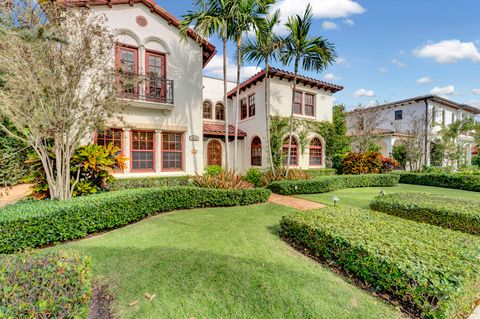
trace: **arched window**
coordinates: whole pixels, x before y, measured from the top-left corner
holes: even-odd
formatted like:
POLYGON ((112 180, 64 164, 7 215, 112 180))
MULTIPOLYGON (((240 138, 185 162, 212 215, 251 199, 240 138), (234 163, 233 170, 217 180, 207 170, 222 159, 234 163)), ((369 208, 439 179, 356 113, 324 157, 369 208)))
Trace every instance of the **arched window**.
POLYGON ((254 166, 262 166, 262 150, 261 139, 257 136, 252 140, 251 147, 251 165, 254 166))
POLYGON ((309 164, 312 166, 321 166, 322 164, 322 143, 320 139, 318 138, 313 138, 311 141, 309 151, 309 164))
POLYGON ((213 112, 212 108, 212 104, 210 102, 206 101, 203 104, 203 118, 206 119, 212 119, 213 112))
MULTIPOLYGON (((298 166, 298 143, 296 138, 292 137, 291 149, 290 154, 290 165, 294 166, 298 166)), ((283 154, 283 164, 287 166, 288 158, 289 138, 290 137, 285 137, 282 150, 283 154)))
POLYGON ((225 109, 223 104, 221 103, 217 103, 215 107, 215 116, 216 120, 220 120, 224 121, 225 119, 225 109))

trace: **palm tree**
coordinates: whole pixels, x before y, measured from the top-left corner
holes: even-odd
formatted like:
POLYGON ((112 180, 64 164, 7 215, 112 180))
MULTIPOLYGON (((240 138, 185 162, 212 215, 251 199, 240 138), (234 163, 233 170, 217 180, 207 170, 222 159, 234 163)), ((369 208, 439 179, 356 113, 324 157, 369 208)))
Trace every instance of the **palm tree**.
POLYGON ((311 4, 309 4, 303 16, 297 15, 289 17, 285 25, 289 33, 284 42, 285 44, 282 49, 282 60, 284 64, 290 64, 293 60, 294 64, 294 78, 292 92, 292 105, 290 119, 289 147, 288 148, 286 176, 288 177, 289 167, 290 167, 292 142, 295 95, 300 64, 305 71, 314 71, 318 72, 322 71, 329 65, 335 62, 336 54, 334 45, 327 40, 319 36, 312 37, 309 35, 312 24, 313 17, 311 4))
POLYGON ((234 0, 235 6, 232 11, 235 14, 233 18, 234 22, 233 38, 235 41, 237 48, 236 54, 237 60, 237 75, 236 98, 236 104, 234 112, 235 116, 235 134, 234 147, 233 166, 236 170, 236 162, 238 150, 238 129, 240 101, 239 95, 240 91, 241 68, 243 61, 242 49, 243 38, 244 34, 253 28, 256 31, 261 24, 261 20, 268 11, 268 10, 275 0, 234 0))
POLYGON ((228 110, 227 103, 227 44, 233 33, 233 29, 232 25, 233 19, 233 13, 235 9, 236 0, 197 0, 194 5, 195 11, 189 11, 183 17, 180 28, 180 33, 183 39, 187 39, 188 30, 193 23, 193 32, 202 36, 201 41, 211 36, 215 35, 219 36, 223 44, 223 77, 224 87, 223 102, 225 114, 225 166, 228 171, 229 159, 229 152, 228 148, 229 138, 228 110))
POLYGON ((242 48, 242 53, 247 61, 254 62, 258 64, 264 63, 265 67, 265 104, 266 110, 265 114, 266 128, 266 147, 271 169, 273 176, 276 175, 270 141, 270 109, 269 84, 270 62, 277 59, 279 51, 283 45, 282 39, 274 34, 274 28, 280 23, 280 12, 278 9, 273 15, 269 16, 262 20, 259 28, 257 29, 254 40, 248 40, 242 48))

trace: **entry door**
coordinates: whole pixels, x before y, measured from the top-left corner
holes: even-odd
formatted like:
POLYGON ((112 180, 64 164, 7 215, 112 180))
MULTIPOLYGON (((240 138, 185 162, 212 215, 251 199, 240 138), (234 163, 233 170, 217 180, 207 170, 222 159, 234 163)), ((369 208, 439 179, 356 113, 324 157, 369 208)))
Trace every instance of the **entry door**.
POLYGON ((216 140, 213 140, 208 143, 207 152, 207 163, 209 166, 212 165, 216 165, 221 166, 222 164, 222 147, 220 142, 216 140))

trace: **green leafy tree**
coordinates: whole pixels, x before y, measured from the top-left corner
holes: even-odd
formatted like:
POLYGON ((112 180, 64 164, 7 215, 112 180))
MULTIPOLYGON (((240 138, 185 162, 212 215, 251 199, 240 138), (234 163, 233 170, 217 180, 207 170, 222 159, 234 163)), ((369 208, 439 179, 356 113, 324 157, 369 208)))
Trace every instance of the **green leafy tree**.
POLYGON ((471 131, 475 129, 475 123, 473 118, 466 118, 461 120, 458 120, 451 124, 442 128, 440 132, 440 138, 435 142, 443 149, 444 157, 443 155, 444 164, 448 166, 452 166, 459 167, 463 165, 464 161, 464 151, 466 147, 466 143, 462 142, 459 138, 461 135, 465 135, 471 131))
POLYGON ((309 4, 303 16, 295 15, 290 17, 285 25, 289 33, 284 40, 285 45, 282 48, 282 60, 284 64, 294 64, 294 78, 292 92, 292 102, 290 120, 290 129, 286 175, 288 175, 291 159, 291 154, 293 127, 295 92, 296 91, 298 75, 300 66, 306 71, 311 71, 320 72, 335 61, 336 55, 334 45, 325 39, 319 36, 311 36, 310 33, 312 26, 313 16, 311 4, 309 4))

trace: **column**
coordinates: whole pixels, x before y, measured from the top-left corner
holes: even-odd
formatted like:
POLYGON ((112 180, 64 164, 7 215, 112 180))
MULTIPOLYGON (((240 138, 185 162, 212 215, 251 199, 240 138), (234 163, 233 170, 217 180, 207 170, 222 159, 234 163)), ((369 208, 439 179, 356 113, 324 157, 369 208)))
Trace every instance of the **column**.
POLYGON ((389 136, 385 141, 387 148, 386 150, 387 152, 386 156, 391 157, 393 152, 394 142, 395 144, 395 138, 391 136, 389 136))
POLYGON ((155 130, 155 143, 154 147, 155 165, 155 171, 157 174, 161 173, 162 169, 162 160, 161 156, 162 156, 161 148, 162 134, 162 130, 155 130))
POLYGON ((129 128, 124 128, 123 131, 123 155, 127 157, 128 159, 126 163, 124 173, 130 173, 130 168, 131 158, 130 160, 131 154, 131 129, 129 128))
POLYGON ((466 147, 466 165, 469 166, 472 164, 472 150, 473 148, 471 143, 468 143, 466 147))
POLYGON ((147 78, 143 76, 146 76, 145 64, 146 66, 145 56, 146 50, 144 45, 140 45, 138 49, 138 72, 140 77, 139 78, 139 92, 140 96, 144 97, 145 95, 146 90, 145 85, 145 81, 143 81, 147 78))

